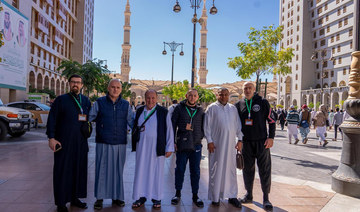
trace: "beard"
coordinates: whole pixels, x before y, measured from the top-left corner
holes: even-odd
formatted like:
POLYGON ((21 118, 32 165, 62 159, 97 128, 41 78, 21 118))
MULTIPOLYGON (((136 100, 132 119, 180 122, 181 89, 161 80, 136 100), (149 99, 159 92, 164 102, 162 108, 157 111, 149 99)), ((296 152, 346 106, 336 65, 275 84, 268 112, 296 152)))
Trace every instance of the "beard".
POLYGON ((75 93, 79 93, 80 91, 80 89, 76 86, 74 86, 71 88, 71 92, 75 93))

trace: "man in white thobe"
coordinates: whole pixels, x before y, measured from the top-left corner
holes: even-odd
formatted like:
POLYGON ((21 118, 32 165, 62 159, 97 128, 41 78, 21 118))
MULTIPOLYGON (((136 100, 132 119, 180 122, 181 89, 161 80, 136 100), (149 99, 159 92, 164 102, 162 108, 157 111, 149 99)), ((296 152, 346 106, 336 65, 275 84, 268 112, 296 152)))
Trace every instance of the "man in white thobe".
POLYGON ((242 139, 243 135, 241 129, 241 122, 236 107, 228 102, 229 98, 229 91, 225 88, 221 88, 218 93, 218 101, 209 106, 205 114, 204 132, 208 143, 209 157, 209 189, 208 196, 214 206, 219 206, 221 199, 229 198, 229 203, 238 208, 241 208, 241 204, 237 197, 238 192, 236 168, 236 151, 241 151, 242 145, 242 139))
POLYGON ((133 192, 133 199, 137 201, 133 202, 132 208, 138 208, 145 204, 147 199, 152 199, 154 209, 160 209, 163 196, 164 168, 165 157, 169 157, 174 150, 174 139, 171 119, 166 108, 156 104, 157 100, 157 93, 153 90, 148 90, 145 94, 146 105, 138 109, 135 117, 134 126, 139 126, 140 136, 139 141, 133 140, 133 151, 136 151, 136 162, 133 192))

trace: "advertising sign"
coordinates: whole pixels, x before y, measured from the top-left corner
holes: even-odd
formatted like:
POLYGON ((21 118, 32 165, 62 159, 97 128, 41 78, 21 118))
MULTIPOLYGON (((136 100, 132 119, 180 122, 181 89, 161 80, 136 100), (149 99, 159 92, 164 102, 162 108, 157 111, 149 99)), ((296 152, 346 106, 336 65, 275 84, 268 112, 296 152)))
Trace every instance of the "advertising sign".
POLYGON ((3 9, 0 13, 0 31, 2 32, 4 45, 0 49, 0 58, 2 58, 2 62, 0 64, 0 87, 4 88, 8 88, 22 90, 26 90, 27 73, 28 63, 28 55, 29 30, 28 26, 29 22, 27 17, 26 17, 16 9, 3 0, 1 0, 1 4, 0 4, 3 9))

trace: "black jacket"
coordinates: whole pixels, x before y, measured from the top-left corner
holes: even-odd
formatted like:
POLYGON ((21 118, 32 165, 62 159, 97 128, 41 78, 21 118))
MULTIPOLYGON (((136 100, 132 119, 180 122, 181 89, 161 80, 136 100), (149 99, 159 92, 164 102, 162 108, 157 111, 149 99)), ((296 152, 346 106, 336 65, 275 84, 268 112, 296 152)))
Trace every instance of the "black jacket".
POLYGON ((244 142, 259 141, 264 141, 268 138, 275 138, 275 120, 271 112, 271 108, 267 100, 263 98, 256 93, 255 94, 252 99, 251 114, 251 118, 253 121, 253 126, 245 125, 245 119, 248 119, 248 111, 245 103, 245 99, 242 99, 238 102, 235 105, 238 111, 241 120, 242 126, 242 131, 244 135, 243 140, 244 142), (269 127, 269 133, 268 135, 266 124, 267 120, 269 127))
MULTIPOLYGON (((168 111, 167 109, 159 105, 156 105, 156 109, 157 123, 157 144, 156 148, 157 156, 163 156, 165 155, 166 143, 166 136, 167 128, 166 119, 168 111)), ((144 110, 145 106, 141 106, 136 110, 136 114, 134 122, 134 126, 133 131, 135 127, 143 123, 138 123, 138 120, 141 114, 144 110)), ((136 151, 136 145, 139 140, 132 139, 132 151, 136 151)))
MULTIPOLYGON (((187 133, 186 126, 189 122, 190 123, 191 119, 186 109, 186 101, 188 100, 183 100, 185 101, 180 102, 175 108, 172 115, 172 121, 174 132, 174 136, 175 134, 178 138, 182 133, 187 133), (177 129, 177 133, 176 135, 176 131, 177 129)), ((192 126, 193 130, 192 132, 194 145, 202 144, 201 143, 201 141, 204 136, 203 124, 204 116, 204 112, 201 106, 196 105, 196 107, 195 107, 197 111, 193 118, 192 122, 192 126)), ((176 142, 176 137, 175 140, 176 142)))

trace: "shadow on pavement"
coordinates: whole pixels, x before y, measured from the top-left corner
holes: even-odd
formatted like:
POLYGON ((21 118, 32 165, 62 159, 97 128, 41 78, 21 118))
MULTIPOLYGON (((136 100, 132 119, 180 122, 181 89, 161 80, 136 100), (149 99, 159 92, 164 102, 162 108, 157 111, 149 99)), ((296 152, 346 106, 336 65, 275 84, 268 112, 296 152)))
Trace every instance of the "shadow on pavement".
POLYGON ((337 171, 335 170, 339 167, 337 166, 330 166, 319 163, 306 160, 301 160, 287 157, 275 155, 272 155, 272 157, 277 157, 281 159, 289 160, 299 162, 294 164, 296 164, 305 167, 310 167, 323 169, 328 170, 332 172, 337 171))

